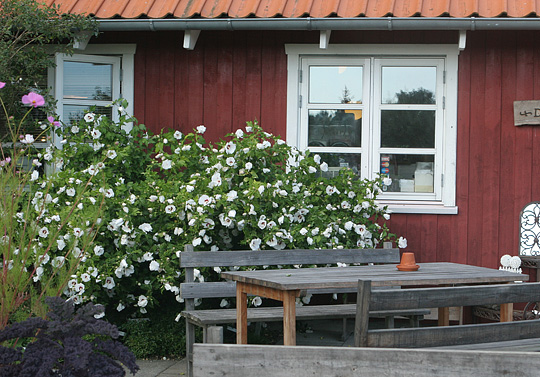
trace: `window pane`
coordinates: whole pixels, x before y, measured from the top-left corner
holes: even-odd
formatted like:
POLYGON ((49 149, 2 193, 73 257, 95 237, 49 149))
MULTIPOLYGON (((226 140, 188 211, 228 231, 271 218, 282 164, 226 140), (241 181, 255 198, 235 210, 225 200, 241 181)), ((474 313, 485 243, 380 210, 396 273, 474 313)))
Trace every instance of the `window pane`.
POLYGON ((380 172, 392 178, 392 184, 383 188, 385 191, 394 192, 409 192, 434 193, 434 155, 413 155, 391 154, 381 155, 380 168, 380 172))
POLYGON ((434 148, 435 142, 435 110, 381 110, 381 147, 408 148, 434 148))
POLYGON ((333 177, 337 175, 340 169, 347 168, 351 168, 355 173, 359 175, 361 170, 361 154, 330 153, 317 153, 321 156, 321 161, 327 163, 329 167, 327 172, 323 172, 322 175, 324 177, 333 177))
POLYGON ((103 64, 83 62, 64 61, 64 99, 70 99, 93 100, 112 100, 112 64, 103 64))
POLYGON ((308 133, 308 146, 347 147, 361 147, 362 110, 309 110, 308 133))
MULTIPOLYGON (((64 105, 63 110, 64 108, 63 120, 66 125, 70 125, 71 124, 76 123, 83 118, 86 111, 90 110, 90 106, 80 105, 64 105)), ((112 113, 112 107, 96 107, 94 111, 95 115, 103 115, 107 116, 111 119, 112 113)))
POLYGON ((381 102, 387 104, 435 104, 436 84, 436 67, 382 67, 382 95, 381 102))
POLYGON ((309 70, 309 103, 362 103, 362 76, 363 68, 360 66, 330 66, 326 67, 316 66, 311 66, 309 70))

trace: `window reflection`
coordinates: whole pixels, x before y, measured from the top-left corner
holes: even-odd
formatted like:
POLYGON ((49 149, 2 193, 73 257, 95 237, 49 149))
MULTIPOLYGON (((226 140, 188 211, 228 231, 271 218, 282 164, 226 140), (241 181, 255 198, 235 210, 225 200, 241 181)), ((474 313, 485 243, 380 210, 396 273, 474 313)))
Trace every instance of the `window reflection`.
MULTIPOLYGON (((79 120, 83 118, 86 112, 90 110, 90 106, 82 105, 64 105, 63 109, 64 111, 63 117, 64 121, 67 125, 78 123, 79 120)), ((97 115, 104 115, 111 118, 112 114, 112 107, 107 107, 99 106, 95 108, 94 113, 97 115)))
POLYGON ((112 64, 103 64, 84 62, 64 61, 64 99, 87 100, 112 100, 112 64))
POLYGON ((436 104, 436 67, 388 67, 382 67, 382 96, 381 100, 383 104, 436 104))
POLYGON ((327 103, 331 104, 344 103, 362 103, 362 77, 363 67, 355 66, 310 66, 309 73, 309 103, 327 103))
POLYGON ((434 193, 434 155, 428 155, 392 154, 381 154, 380 169, 380 173, 392 178, 392 185, 382 187, 384 190, 390 192, 407 192, 434 193))
POLYGON ((361 147, 362 110, 309 110, 308 137, 308 146, 341 147, 361 147))
POLYGON ((324 177, 331 178, 338 175, 340 170, 344 168, 349 168, 358 175, 360 175, 361 169, 361 154, 331 153, 318 153, 321 157, 321 161, 328 163, 328 171, 320 173, 324 177))
POLYGON ((381 147, 408 148, 434 148, 435 144, 435 110, 381 110, 381 147))

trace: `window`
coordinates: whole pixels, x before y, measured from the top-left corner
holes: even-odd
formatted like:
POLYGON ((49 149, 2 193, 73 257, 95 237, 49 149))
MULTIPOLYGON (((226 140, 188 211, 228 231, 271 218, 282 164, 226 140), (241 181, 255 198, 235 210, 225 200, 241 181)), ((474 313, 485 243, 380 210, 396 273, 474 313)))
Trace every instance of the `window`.
MULTIPOLYGON (((83 54, 77 54, 69 55, 57 53, 55 57, 56 67, 49 71, 49 83, 53 88, 57 106, 56 110, 62 122, 67 125, 81 118, 86 110, 95 106, 95 113, 106 115, 115 119, 117 115, 116 111, 110 106, 116 99, 125 98, 132 108, 133 104, 133 59, 135 51, 135 45, 88 45, 83 54)), ((59 143, 59 139, 54 142, 59 143)))
POLYGON ((317 154, 329 165, 327 175, 332 176, 345 167, 351 168, 361 177, 374 178, 378 173, 392 178, 392 184, 384 187, 379 199, 396 212, 421 213, 457 213, 455 202, 456 118, 457 90, 457 46, 379 46, 335 45, 321 51, 318 46, 288 45, 288 100, 287 141, 301 149, 308 149, 317 154))

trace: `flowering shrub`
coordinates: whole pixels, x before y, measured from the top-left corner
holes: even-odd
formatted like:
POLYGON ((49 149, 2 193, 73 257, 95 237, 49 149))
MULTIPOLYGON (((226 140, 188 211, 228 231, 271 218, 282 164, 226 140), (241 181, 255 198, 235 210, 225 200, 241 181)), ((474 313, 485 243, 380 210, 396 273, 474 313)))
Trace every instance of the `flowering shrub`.
MULTIPOLYGON (((44 98, 38 93, 30 92, 21 98, 22 104, 27 105, 27 111, 21 120, 17 121, 7 113, 7 109, 1 96, 0 101, 5 114, 5 133, 0 144, 0 215, 0 247, 2 259, 0 281, 0 329, 13 320, 12 316, 22 313, 44 315, 43 296, 59 295, 70 276, 76 271, 82 254, 81 250, 91 242, 96 230, 96 210, 87 211, 82 218, 75 210, 79 205, 80 196, 73 195, 70 202, 58 203, 58 199, 50 194, 51 187, 40 173, 41 162, 35 155, 34 143, 35 139, 32 134, 24 134, 22 131, 29 122, 27 118, 33 109, 45 104, 44 98), (48 209, 52 205, 58 205, 58 210, 51 213, 48 209), (67 227, 75 231, 71 234, 63 233, 67 227), (56 242, 63 242, 63 247, 56 250, 56 242), (66 248, 66 241, 71 237, 70 245, 66 248), (51 253, 53 246, 55 251, 51 253)), ((40 123, 41 134, 37 135, 37 139, 46 138, 50 128, 60 124, 50 115, 45 123, 40 123)), ((0 81, 0 90, 7 84, 0 81)), ((83 185, 91 184, 88 179, 83 185)))
MULTIPOLYGON (((185 244, 193 244, 196 250, 315 248, 357 248, 375 247, 385 240, 396 240, 385 224, 390 214, 375 201, 383 186, 382 178, 374 180, 359 179, 351 170, 343 169, 335 178, 324 178, 328 167, 319 156, 296 150, 277 137, 267 133, 256 123, 251 123, 215 144, 209 144, 204 138, 205 127, 201 125, 192 133, 185 135, 173 129, 154 136, 125 113, 126 103, 120 101, 117 122, 89 112, 78 122, 57 130, 57 135, 62 141, 62 149, 48 148, 43 155, 43 159, 62 169, 44 180, 50 187, 51 199, 45 204, 49 220, 77 195, 82 195, 74 213, 83 217, 89 215, 93 206, 101 206, 98 222, 100 229, 94 233, 92 247, 80 249, 81 263, 64 293, 77 303, 90 300, 105 304, 109 309, 125 315, 145 314, 154 304, 156 293, 170 291, 180 302, 179 291, 180 275, 179 256, 185 244)), ((55 247, 50 250, 51 258, 76 241, 78 232, 86 234, 86 227, 74 228, 74 221, 55 236, 55 247)), ((221 269, 198 271, 198 279, 213 279, 221 269)))

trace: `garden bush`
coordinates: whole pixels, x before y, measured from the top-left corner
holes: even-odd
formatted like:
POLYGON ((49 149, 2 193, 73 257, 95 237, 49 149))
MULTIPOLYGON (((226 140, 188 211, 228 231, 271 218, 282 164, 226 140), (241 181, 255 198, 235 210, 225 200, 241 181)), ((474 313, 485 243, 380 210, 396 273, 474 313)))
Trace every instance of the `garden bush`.
MULTIPOLYGON (((193 244, 196 250, 270 249, 301 248, 361 248, 376 247, 384 241, 396 241, 402 248, 407 241, 392 234, 385 223, 391 215, 376 200, 387 178, 361 179, 349 169, 342 169, 336 177, 326 178, 327 165, 319 156, 291 147, 278 137, 265 132, 257 122, 252 122, 216 143, 210 143, 203 137, 206 129, 202 124, 186 136, 176 129, 153 135, 126 112, 127 103, 120 101, 115 104, 118 111, 118 121, 89 112, 79 121, 56 129, 61 148, 50 147, 39 156, 55 168, 56 173, 40 177, 30 194, 39 205, 29 208, 38 220, 37 227, 47 227, 48 233, 41 242, 53 237, 54 247, 47 248, 45 242, 38 243, 33 250, 42 272, 35 280, 52 272, 54 259, 63 255, 64 248, 72 247, 81 261, 63 293, 77 303, 91 301, 106 305, 108 317, 124 321, 128 318, 147 317, 154 306, 159 311, 159 297, 167 296, 180 302, 179 285, 182 279, 178 261, 185 244, 193 244), (73 219, 60 228, 57 219, 70 207, 73 219), (86 246, 79 244, 79 236, 92 233, 93 244, 86 246), (97 212, 90 210, 98 205, 100 209, 98 220, 92 218, 97 212), (100 227, 91 229, 93 222, 100 227)), ((220 268, 197 271, 198 280, 217 278, 220 268)), ((177 314, 183 309, 179 302, 177 314)))

